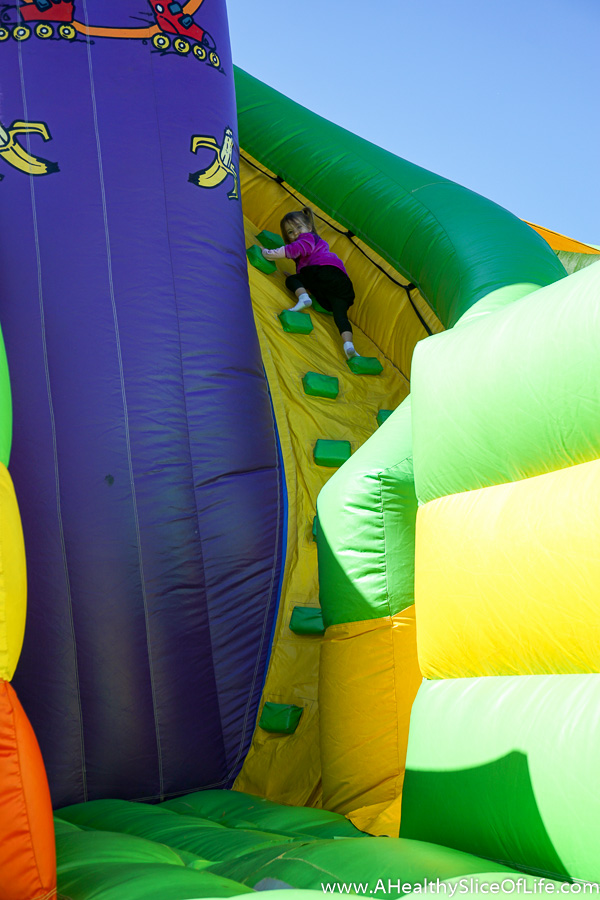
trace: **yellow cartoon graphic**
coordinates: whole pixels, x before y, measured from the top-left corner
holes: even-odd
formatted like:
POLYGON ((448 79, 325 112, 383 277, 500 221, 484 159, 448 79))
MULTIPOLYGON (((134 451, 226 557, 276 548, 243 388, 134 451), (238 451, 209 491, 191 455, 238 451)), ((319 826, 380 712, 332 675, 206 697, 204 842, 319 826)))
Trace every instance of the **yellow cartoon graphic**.
POLYGON ((14 121, 7 130, 0 122, 0 157, 12 166, 27 174, 34 175, 46 175, 59 171, 58 164, 31 154, 17 141, 17 135, 37 134, 41 135, 44 141, 50 140, 51 136, 48 128, 45 123, 37 122, 14 121))
POLYGON ((221 146, 213 136, 193 136, 191 140, 191 152, 196 153, 199 148, 207 148, 213 150, 216 154, 213 163, 206 168, 189 175, 189 181, 200 187, 211 189, 220 185, 230 174, 234 180, 234 187, 227 195, 229 199, 238 199, 238 175, 233 160, 233 153, 234 145, 232 128, 226 127, 221 146))

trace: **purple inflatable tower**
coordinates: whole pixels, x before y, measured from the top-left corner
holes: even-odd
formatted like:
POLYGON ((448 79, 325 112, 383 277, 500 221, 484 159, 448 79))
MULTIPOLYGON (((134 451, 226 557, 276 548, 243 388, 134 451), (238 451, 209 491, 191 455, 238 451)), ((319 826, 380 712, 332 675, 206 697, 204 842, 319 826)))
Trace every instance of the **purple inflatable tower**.
POLYGON ((194 0, 185 4, 139 0, 22 0, 5 9, 0 24, 0 317, 7 347, 14 403, 13 477, 22 514, 28 564, 29 604, 25 646, 14 683, 39 738, 56 806, 103 797, 155 800, 207 787, 229 786, 244 757, 253 730, 279 585, 281 480, 274 427, 249 299, 238 179, 235 95, 224 0, 194 0))

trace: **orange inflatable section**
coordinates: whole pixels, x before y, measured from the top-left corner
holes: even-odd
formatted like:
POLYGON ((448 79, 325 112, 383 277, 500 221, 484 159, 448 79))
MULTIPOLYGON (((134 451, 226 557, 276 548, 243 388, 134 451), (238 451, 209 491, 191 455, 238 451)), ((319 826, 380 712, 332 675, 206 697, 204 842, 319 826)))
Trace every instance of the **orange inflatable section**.
POLYGON ((587 254, 600 254, 600 250, 597 248, 570 238, 544 227, 533 223, 527 222, 527 224, 542 236, 552 248, 555 252, 560 251, 573 252, 587 254))
POLYGON ((56 897, 56 865, 52 809, 46 774, 40 750, 34 732, 13 688, 6 681, 0 680, 0 900, 49 900, 56 897))

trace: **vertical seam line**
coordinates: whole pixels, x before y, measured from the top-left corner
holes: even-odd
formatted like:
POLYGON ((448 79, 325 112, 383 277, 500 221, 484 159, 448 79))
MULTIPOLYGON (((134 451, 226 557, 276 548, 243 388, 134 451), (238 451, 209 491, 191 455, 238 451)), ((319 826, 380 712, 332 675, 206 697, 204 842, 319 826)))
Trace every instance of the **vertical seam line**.
MULTIPOLYGON (((36 260, 41 337, 45 378, 51 427, 56 496, 56 503, 60 542, 67 595, 68 613, 72 641, 78 712, 79 716, 79 731, 81 754, 81 770, 84 802, 88 800, 87 775, 79 671, 73 612, 73 602, 68 567, 60 493, 60 481, 55 417, 50 380, 46 335, 41 263, 41 254, 35 197, 34 176, 30 173, 29 177, 36 260)), ((18 53, 24 120, 28 121, 28 116, 21 43, 18 44, 18 53)), ((28 131, 25 135, 27 150, 31 154, 30 137, 28 131)))
MULTIPOLYGON (((148 658, 158 760, 159 792, 161 797, 164 791, 162 754, 159 724, 157 710, 155 680, 150 635, 148 602, 146 592, 139 520, 132 459, 127 403, 124 379, 123 363, 113 281, 112 262, 108 224, 106 195, 99 132, 90 40, 86 41, 91 94, 98 163, 107 256, 107 268, 114 327, 123 406, 125 434, 135 528, 137 541, 138 556, 144 612, 148 658)), ((87 0, 83 0, 84 13, 86 27, 89 27, 87 0)))
POLYGON ((161 168, 163 175, 162 181, 166 232, 176 322, 177 326, 177 339, 179 351, 179 365, 181 376, 181 384, 189 460, 191 489, 198 534, 198 542, 202 580, 206 602, 206 618, 210 647, 216 704, 219 717, 221 743, 224 759, 226 754, 222 728, 221 703, 214 659, 214 651, 212 638, 209 594, 205 566, 204 545, 196 490, 194 464, 186 388, 186 377, 183 361, 183 350, 177 290, 173 262, 172 247, 164 172, 164 162, 160 124, 158 113, 158 100, 151 56, 151 64, 152 84, 155 103, 156 122, 161 168))

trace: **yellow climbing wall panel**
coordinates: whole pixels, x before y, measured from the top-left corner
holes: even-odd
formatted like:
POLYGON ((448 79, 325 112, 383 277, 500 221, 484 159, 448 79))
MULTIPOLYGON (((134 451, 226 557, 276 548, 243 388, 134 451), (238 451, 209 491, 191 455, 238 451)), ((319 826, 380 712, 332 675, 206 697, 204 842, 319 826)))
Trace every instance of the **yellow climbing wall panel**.
MULTIPOLYGON (((350 311, 356 349, 361 355, 378 358, 384 369, 378 376, 357 376, 351 372, 343 355, 340 338, 332 317, 311 309, 301 315, 310 315, 315 328, 307 335, 284 332, 278 314, 296 301, 285 287, 285 274, 295 271, 293 262, 279 260, 277 273, 268 275, 248 264, 249 280, 256 326, 275 413, 284 464, 287 496, 287 545, 281 598, 272 651, 258 717, 265 702, 296 705, 304 710, 294 734, 273 734, 257 726, 248 756, 234 787, 287 804, 320 806, 322 802, 318 714, 318 682, 321 636, 296 634, 289 629, 293 607, 318 607, 317 549, 312 534, 317 495, 335 469, 315 465, 312 452, 317 439, 347 440, 353 452, 377 429, 376 414, 381 409, 393 409, 408 395, 410 359, 415 342, 427 333, 407 299, 406 293, 352 246, 347 238, 319 223, 319 231, 346 263, 358 296, 350 311), (339 378, 339 394, 335 401, 305 394, 301 378, 309 371, 339 378), (381 321, 387 315, 392 324, 381 321)), ((257 234, 264 229, 278 232, 278 221, 285 212, 303 205, 283 191, 282 187, 253 168, 242 166, 242 200, 244 204, 246 247, 258 243, 257 234)), ((423 316, 433 331, 442 329, 432 313, 424 308, 423 316)))
MULTIPOLYGON (((408 281, 372 249, 354 236, 349 240, 345 229, 299 193, 277 182, 269 171, 244 153, 240 163, 240 171, 244 212, 259 232, 265 229, 279 234, 279 224, 284 214, 308 205, 315 211, 317 229, 333 251, 342 258, 355 287, 357 298, 349 313, 350 320, 368 334, 384 354, 409 378, 412 355, 416 342, 426 336, 427 332, 419 318, 419 315, 433 334, 443 330, 443 326, 417 289, 412 288, 409 295, 403 286, 408 281)), ((293 264, 289 264, 288 270, 293 272, 293 264)))

